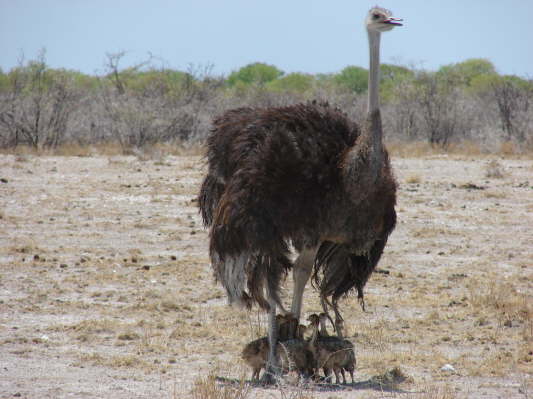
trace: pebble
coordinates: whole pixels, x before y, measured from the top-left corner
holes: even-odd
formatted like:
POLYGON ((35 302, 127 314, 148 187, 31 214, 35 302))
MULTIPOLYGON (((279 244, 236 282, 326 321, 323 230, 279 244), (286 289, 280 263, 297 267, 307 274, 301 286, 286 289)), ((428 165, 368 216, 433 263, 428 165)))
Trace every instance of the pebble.
POLYGON ((455 372, 456 371, 454 367, 453 366, 449 364, 445 364, 440 370, 442 371, 446 371, 455 372))

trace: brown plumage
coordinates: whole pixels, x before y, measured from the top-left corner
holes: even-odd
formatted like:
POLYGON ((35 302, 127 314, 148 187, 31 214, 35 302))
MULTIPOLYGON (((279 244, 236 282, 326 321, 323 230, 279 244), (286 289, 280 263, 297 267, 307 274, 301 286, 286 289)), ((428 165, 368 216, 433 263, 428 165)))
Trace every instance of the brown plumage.
POLYGON ((284 315, 277 315, 276 317, 278 324, 278 328, 279 332, 278 339, 280 341, 286 341, 292 339, 303 338, 299 336, 299 326, 298 319, 290 313, 284 315))
POLYGON ((314 314, 309 317, 310 326, 313 330, 313 334, 309 342, 309 348, 315 360, 317 369, 322 368, 326 377, 330 376, 332 370, 335 375, 337 384, 341 383, 340 375, 342 375, 342 383, 346 384, 344 369, 350 372, 353 384, 353 373, 355 369, 355 357, 353 344, 350 341, 333 336, 324 336, 319 333, 319 316, 314 314))
POLYGON ((314 369, 314 358, 312 353, 309 349, 309 345, 306 341, 299 339, 292 339, 285 341, 280 341, 278 344, 278 352, 280 359, 280 364, 281 368, 284 372, 297 371, 300 376, 306 378, 310 376, 309 370, 314 369))
MULTIPOLYGON (((311 374, 309 370, 313 369, 314 362, 312 353, 309 349, 307 342, 301 339, 291 339, 284 341, 280 341, 277 346, 277 352, 279 356, 281 369, 285 372, 296 371, 303 377, 307 377, 311 374)), ((241 354, 242 359, 252 368, 252 380, 258 380, 261 369, 265 368, 268 359, 269 345, 268 337, 262 337, 247 344, 244 348, 241 354)))
POLYGON ((331 303, 336 313, 338 299, 354 290, 363 302, 363 288, 379 261, 389 236, 396 224, 396 186, 387 151, 384 146, 379 105, 379 52, 380 34, 400 25, 385 8, 373 7, 366 20, 370 52, 368 113, 361 129, 340 110, 325 103, 296 104, 284 107, 258 108, 244 107, 228 111, 214 120, 212 130, 207 142, 208 171, 201 188, 198 200, 204 224, 210 228, 210 258, 216 279, 225 287, 230 303, 239 303, 249 307, 256 304, 269 312, 269 340, 273 348, 269 355, 271 374, 277 373, 275 350, 277 339, 275 308, 282 305, 279 294, 281 282, 293 265, 289 257, 290 244, 300 253, 294 265, 295 287, 291 309, 296 318, 300 317, 304 287, 312 271, 314 283, 325 303, 331 303))
POLYGON ((250 342, 242 350, 241 356, 244 361, 252 368, 252 380, 258 380, 262 368, 265 368, 268 356, 269 348, 268 337, 263 337, 250 342))
MULTIPOLYGON (((303 340, 303 334, 306 327, 302 325, 298 325, 298 321, 291 313, 284 315, 280 314, 276 316, 278 327, 278 333, 279 341, 277 347, 280 360, 280 366, 284 372, 296 371, 302 376, 306 377, 311 376, 314 363, 313 356, 308 347, 308 343, 303 340)), ((263 337, 250 342, 243 349, 241 356, 246 363, 252 368, 252 380, 258 380, 261 369, 265 367, 268 358, 269 346, 269 342, 267 337, 263 337)))
MULTIPOLYGON (((230 111, 215 120, 213 131, 208 140, 209 171, 202 185, 199 202, 204 222, 210 228, 210 254, 216 277, 226 288, 230 302, 240 302, 249 306, 255 302, 265 309, 269 308, 263 289, 267 285, 279 303, 279 285, 292 265, 289 259, 288 243, 292 242, 296 248, 320 246, 315 263, 314 280, 323 296, 331 296, 334 302, 353 288, 363 297, 363 288, 380 258, 389 234, 395 226, 396 214, 394 210, 396 185, 385 149, 377 180, 371 182, 364 172, 369 159, 366 138, 369 134, 360 135, 358 127, 339 110, 324 104, 309 103, 270 109, 242 108, 230 111)), ((378 112, 371 116, 371 120, 380 120, 378 112)))
MULTIPOLYGON (((337 319, 336 322, 336 329, 337 337, 341 343, 347 350, 346 355, 342 364, 341 371, 342 377, 344 382, 346 382, 345 371, 348 371, 350 374, 352 383, 354 383, 354 375, 356 363, 354 348, 353 344, 348 340, 344 338, 344 321, 337 319)), ((321 322, 326 319, 327 315, 328 314, 322 313, 319 316, 321 322)))

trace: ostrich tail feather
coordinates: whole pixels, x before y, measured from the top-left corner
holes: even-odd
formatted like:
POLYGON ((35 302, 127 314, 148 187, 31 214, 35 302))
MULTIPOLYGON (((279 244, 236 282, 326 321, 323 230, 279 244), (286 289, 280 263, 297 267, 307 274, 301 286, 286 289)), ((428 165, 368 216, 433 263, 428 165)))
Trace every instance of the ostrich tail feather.
POLYGON ((229 303, 245 307, 249 309, 255 304, 268 311, 270 307, 267 297, 267 292, 270 297, 280 308, 284 309, 280 295, 281 285, 287 274, 288 270, 293 266, 287 255, 270 256, 265 254, 246 251, 235 254, 224 256, 212 249, 211 254, 211 260, 216 280, 220 282, 226 290, 229 303))

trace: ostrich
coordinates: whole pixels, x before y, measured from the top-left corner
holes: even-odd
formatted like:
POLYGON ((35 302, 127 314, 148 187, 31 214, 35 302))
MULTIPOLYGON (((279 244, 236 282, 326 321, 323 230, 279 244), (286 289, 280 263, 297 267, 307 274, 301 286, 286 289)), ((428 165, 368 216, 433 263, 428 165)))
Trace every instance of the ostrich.
POLYGON ((325 323, 327 315, 324 312, 319 315, 313 314, 309 316, 308 320, 310 323, 309 327, 313 330, 313 334, 309 341, 309 348, 315 359, 317 369, 322 368, 327 381, 330 380, 331 370, 335 371, 336 383, 340 384, 339 372, 342 377, 342 383, 346 383, 345 371, 349 371, 351 378, 353 384, 354 380, 354 374, 356 361, 355 357, 353 344, 348 340, 342 338, 342 336, 330 336, 325 329, 325 323))
MULTIPOLYGON (((279 355, 280 367, 283 372, 297 371, 299 375, 305 378, 309 377, 313 373, 309 371, 314 369, 314 360, 312 352, 309 349, 308 343, 304 340, 296 338, 277 342, 277 351, 279 355)), ((258 381, 261 369, 266 367, 269 353, 269 341, 268 337, 263 337, 248 343, 243 349, 241 355, 242 359, 252 368, 252 381, 258 381)))
POLYGON ((370 56, 368 91, 368 114, 361 129, 338 109, 319 103, 296 104, 284 107, 258 108, 245 107, 231 110, 214 119, 212 131, 207 140, 208 172, 202 183, 198 201, 205 227, 210 227, 209 254, 215 277, 225 288, 230 302, 250 307, 255 303, 268 312, 268 327, 269 349, 267 369, 262 378, 264 383, 272 383, 280 372, 276 352, 277 343, 276 308, 288 314, 280 299, 280 285, 289 270, 293 270, 294 287, 290 312, 299 320, 301 313, 303 291, 311 275, 322 299, 336 310, 338 299, 355 289, 363 305, 363 289, 381 256, 389 236, 395 226, 396 184, 387 152, 383 144, 378 92, 379 78, 379 46, 381 33, 401 24, 385 8, 373 7, 365 20, 369 40, 370 56), (289 257, 291 243, 299 255, 293 263, 289 257))
MULTIPOLYGON (((290 314, 284 315, 277 315, 276 318, 278 325, 278 335, 279 341, 277 345, 282 370, 285 372, 293 370, 297 370, 301 376, 307 377, 313 373, 308 370, 314 370, 313 366, 314 362, 312 353, 309 351, 307 342, 303 340, 303 332, 304 326, 295 324, 296 319, 290 314)), ((252 380, 258 380, 261 369, 265 367, 268 359, 269 347, 269 342, 268 337, 263 337, 252 341, 245 345, 241 353, 242 358, 252 369, 252 380)))
MULTIPOLYGON (((309 348, 308 342, 298 338, 277 342, 277 352, 279 355, 280 367, 283 372, 288 372, 293 370, 297 371, 299 375, 306 378, 313 374, 315 367, 315 363, 313 355, 309 348)), ((269 351, 269 342, 268 337, 263 337, 248 343, 243 349, 241 355, 242 359, 252 368, 252 381, 259 380, 259 376, 261 369, 266 367, 269 351)))
MULTIPOLYGON (((341 373, 344 383, 346 383, 345 371, 348 371, 350 373, 352 384, 354 383, 354 376, 356 361, 353 344, 348 340, 344 339, 344 322, 341 318, 340 320, 336 320, 335 328, 337 333, 337 337, 332 337, 331 340, 338 340, 340 344, 346 352, 342 362, 341 363, 341 373)), ((320 325, 322 330, 322 326, 323 324, 325 329, 325 323, 327 315, 325 313, 321 313, 319 316, 320 325)))
POLYGON ((323 368, 325 376, 328 380, 332 369, 335 374, 337 384, 341 383, 339 375, 342 374, 342 384, 346 383, 344 371, 345 369, 349 371, 353 382, 353 372, 355 368, 355 357, 352 342, 333 336, 324 336, 319 331, 320 317, 315 314, 309 316, 310 326, 313 330, 313 334, 309 342, 309 348, 315 360, 317 369, 323 368))
POLYGON ((265 367, 268 358, 269 348, 268 337, 263 337, 249 342, 243 349, 241 355, 242 359, 252 368, 252 380, 259 380, 260 370, 265 367))

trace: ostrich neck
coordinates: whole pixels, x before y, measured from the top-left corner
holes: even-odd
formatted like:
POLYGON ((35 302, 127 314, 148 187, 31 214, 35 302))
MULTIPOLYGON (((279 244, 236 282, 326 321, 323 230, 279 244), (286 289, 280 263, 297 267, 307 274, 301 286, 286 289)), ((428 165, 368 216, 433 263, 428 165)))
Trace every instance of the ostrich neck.
POLYGON ((325 336, 327 336, 328 335, 325 320, 321 319, 320 319, 320 335, 325 336))
POLYGON ((368 30, 369 48, 369 68, 368 91, 368 111, 366 124, 364 130, 362 139, 366 144, 369 151, 369 176, 372 182, 376 181, 379 175, 383 159, 382 126, 379 105, 380 56, 380 32, 368 30))
POLYGON ((316 348, 315 346, 318 335, 318 325, 313 325, 313 330, 312 335, 310 341, 310 348, 314 353, 316 348))
POLYGON ((368 30, 369 50, 369 66, 368 89, 368 114, 370 115, 379 110, 379 90, 380 68, 380 33, 375 31, 368 30))
POLYGON ((361 134, 356 142, 344 159, 343 173, 346 178, 346 187, 352 194, 359 201, 371 194, 380 177, 384 159, 384 147, 382 141, 382 127, 379 106, 379 65, 380 33, 372 30, 368 30, 369 48, 370 59, 369 66, 368 93, 368 110, 366 119, 361 130, 361 134))

